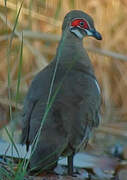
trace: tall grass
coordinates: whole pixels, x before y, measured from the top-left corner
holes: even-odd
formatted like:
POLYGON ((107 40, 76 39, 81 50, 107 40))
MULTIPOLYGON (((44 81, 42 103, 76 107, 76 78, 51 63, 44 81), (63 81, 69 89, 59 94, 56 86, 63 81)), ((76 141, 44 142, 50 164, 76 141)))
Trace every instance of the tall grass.
MULTIPOLYGON (((8 74, 7 78, 8 76, 8 96, 10 102, 12 100, 11 89, 11 57, 10 59, 11 55, 12 51, 11 51, 13 43, 13 40, 15 32, 16 26, 17 26, 19 17, 23 3, 23 1, 22 0, 20 7, 16 16, 16 17, 12 31, 10 38, 9 42, 8 40, 7 55, 7 62, 8 74)), ((9 164, 8 164, 10 168, 10 172, 9 174, 5 168, 1 169, 0 176, 3 180, 4 178, 5 177, 10 180, 13 179, 18 180, 22 178, 18 176, 17 177, 17 172, 15 173, 13 169, 13 162, 9 164), (11 173, 14 175, 15 176, 11 176, 11 173)), ((22 58, 23 54, 23 35, 22 38, 20 49, 19 63, 17 83, 16 100, 16 105, 17 103, 18 98, 19 94, 19 91, 21 75, 22 58)), ((7 135, 12 145, 12 149, 13 149, 14 147, 16 151, 19 156, 19 153, 14 140, 13 137, 14 134, 13 133, 11 134, 6 126, 5 128, 4 128, 7 135)), ((12 108, 11 104, 9 104, 10 116, 11 122, 12 120, 12 108)), ((7 21, 8 21, 7 17, 7 13, 6 16, 6 26, 8 29, 7 21)), ((7 5, 5 1, 5 6, 7 5)), ((13 154, 13 150, 12 150, 12 154, 13 154)), ((12 155, 12 159, 13 161, 13 157, 12 155)), ((19 167, 20 169, 20 166, 19 167)))

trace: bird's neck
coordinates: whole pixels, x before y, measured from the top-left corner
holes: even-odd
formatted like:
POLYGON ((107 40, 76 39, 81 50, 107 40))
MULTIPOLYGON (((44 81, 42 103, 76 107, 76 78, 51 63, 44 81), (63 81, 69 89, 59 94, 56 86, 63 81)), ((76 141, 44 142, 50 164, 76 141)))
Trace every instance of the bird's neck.
POLYGON ((66 67, 70 66, 68 65, 73 65, 73 67, 77 67, 78 65, 91 71, 94 71, 91 69, 93 69, 89 58, 87 53, 83 46, 83 41, 75 36, 75 35, 70 32, 66 33, 64 33, 63 32, 62 37, 59 43, 55 59, 61 64, 66 67))

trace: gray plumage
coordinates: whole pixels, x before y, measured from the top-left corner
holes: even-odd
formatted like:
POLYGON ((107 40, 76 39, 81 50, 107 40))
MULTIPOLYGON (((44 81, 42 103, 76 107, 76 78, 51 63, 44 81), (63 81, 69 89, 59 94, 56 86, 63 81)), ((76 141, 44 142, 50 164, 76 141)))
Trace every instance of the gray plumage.
POLYGON ((79 150, 81 144, 87 143, 91 131, 93 127, 97 127, 99 123, 99 117, 100 105, 101 101, 100 92, 98 88, 96 78, 89 58, 83 46, 82 39, 78 38, 75 34, 70 31, 69 26, 72 19, 77 18, 83 18, 87 20, 92 28, 94 28, 93 20, 90 16, 85 13, 81 11, 76 10, 68 13, 65 17, 62 28, 62 37, 57 50, 56 55, 51 63, 45 68, 38 73, 33 80, 30 87, 24 103, 23 118, 22 140, 22 144, 26 144, 28 148, 33 141, 37 133, 45 113, 53 76, 56 65, 58 63, 52 90, 51 95, 51 99, 54 98, 54 100, 45 120, 42 128, 36 150, 34 152, 30 160, 30 168, 35 168, 35 170, 47 170, 51 169, 55 166, 58 159, 61 155, 69 156, 75 152, 79 150))

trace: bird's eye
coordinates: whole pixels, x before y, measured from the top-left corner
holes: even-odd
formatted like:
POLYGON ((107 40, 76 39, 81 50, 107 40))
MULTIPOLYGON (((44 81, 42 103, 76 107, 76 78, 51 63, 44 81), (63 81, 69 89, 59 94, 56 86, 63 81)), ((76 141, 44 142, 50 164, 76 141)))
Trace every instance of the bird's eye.
POLYGON ((82 20, 80 23, 81 28, 82 27, 84 26, 84 22, 82 20))

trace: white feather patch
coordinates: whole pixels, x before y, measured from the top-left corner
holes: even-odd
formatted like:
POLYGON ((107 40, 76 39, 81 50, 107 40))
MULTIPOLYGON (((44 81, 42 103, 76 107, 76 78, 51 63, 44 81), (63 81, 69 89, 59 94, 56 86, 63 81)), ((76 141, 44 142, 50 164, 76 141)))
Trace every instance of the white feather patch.
POLYGON ((81 39, 83 39, 83 36, 81 32, 77 29, 71 29, 71 33, 72 32, 78 37, 81 39))
POLYGON ((94 80, 96 85, 100 95, 101 91, 98 83, 96 80, 94 80))
POLYGON ((84 30, 86 31, 88 36, 92 36, 94 34, 92 32, 86 29, 84 30))

